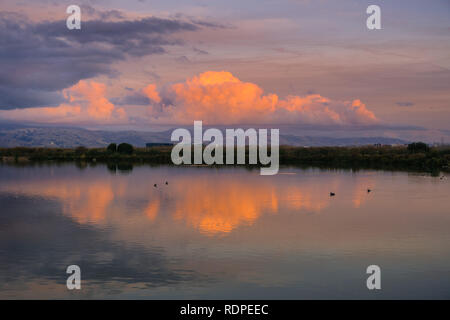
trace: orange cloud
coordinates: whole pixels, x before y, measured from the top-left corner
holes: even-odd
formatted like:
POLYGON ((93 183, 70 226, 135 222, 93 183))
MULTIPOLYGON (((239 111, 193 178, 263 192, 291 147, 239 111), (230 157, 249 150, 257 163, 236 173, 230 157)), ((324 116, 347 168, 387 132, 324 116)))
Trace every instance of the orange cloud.
POLYGON ((246 121, 253 122, 258 119, 261 115, 266 115, 275 111, 278 100, 277 95, 263 95, 263 90, 253 83, 242 82, 238 79, 228 72, 215 72, 209 71, 187 80, 185 83, 174 84, 171 88, 175 95, 175 101, 176 105, 173 116, 177 119, 202 120, 208 123, 237 123, 246 121))
POLYGON ((87 105, 86 110, 89 116, 93 118, 100 119, 106 119, 110 118, 114 110, 114 106, 109 100, 105 98, 106 87, 105 84, 95 82, 79 81, 77 84, 68 89, 64 90, 65 97, 68 97, 71 102, 78 102, 83 100, 87 100, 87 105))
POLYGON ((143 92, 150 100, 155 102, 158 103, 161 101, 159 94, 156 89, 156 85, 152 84, 150 84, 142 90, 143 92))
MULTIPOLYGON (((172 101, 171 105, 165 106, 161 109, 151 108, 150 114, 156 118, 175 123, 188 123, 194 120, 202 120, 208 124, 261 123, 297 124, 369 124, 377 122, 377 118, 360 100, 346 101, 333 101, 318 94, 303 96, 289 96, 282 100, 275 94, 264 94, 263 90, 256 84, 241 81, 229 72, 223 71, 218 72, 212 71, 207 71, 191 78, 182 83, 173 84, 166 93, 168 101, 172 101)), ((146 88, 147 96, 154 101, 161 100, 154 85, 150 85, 146 88)))
POLYGON ((360 100, 346 101, 334 101, 318 94, 303 96, 290 95, 282 99, 276 94, 267 94, 256 84, 242 81, 229 72, 206 71, 181 83, 172 84, 159 93, 155 84, 149 84, 140 91, 150 100, 150 106, 128 106, 118 108, 106 98, 107 88, 105 84, 92 81, 81 81, 68 89, 62 90, 67 102, 55 107, 31 108, 0 111, 0 117, 5 119, 57 123, 127 124, 133 119, 139 119, 140 123, 190 124, 195 120, 202 120, 206 125, 221 124, 299 124, 322 125, 367 125, 377 123, 378 119, 360 100))

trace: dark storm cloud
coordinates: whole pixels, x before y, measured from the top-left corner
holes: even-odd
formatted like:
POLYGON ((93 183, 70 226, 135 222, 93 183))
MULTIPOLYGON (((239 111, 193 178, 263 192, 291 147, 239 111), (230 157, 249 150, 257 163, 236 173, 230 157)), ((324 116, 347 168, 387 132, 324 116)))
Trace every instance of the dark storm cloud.
MULTIPOLYGON (((163 19, 154 17, 149 17, 139 20, 111 21, 94 20, 83 22, 81 30, 70 30, 65 27, 65 21, 60 21, 41 23, 34 26, 34 30, 38 33, 44 34, 48 37, 52 38, 61 37, 65 37, 70 40, 82 43, 96 42, 98 41, 114 45, 125 47, 124 42, 127 44, 133 41, 137 41, 146 44, 151 44, 147 40, 154 39, 155 35, 159 35, 172 33, 180 31, 194 31, 198 29, 197 25, 191 23, 174 20, 163 19)), ((154 43, 157 45, 160 43, 154 43)))
POLYGON ((82 21, 82 30, 67 30, 65 20, 48 22, 32 23, 25 17, 17 14, 5 13, 0 13, 0 109, 42 106, 59 102, 55 92, 75 84, 80 80, 94 77, 100 75, 115 76, 115 71, 111 64, 123 60, 128 56, 143 56, 153 54, 161 54, 165 52, 164 46, 181 44, 180 40, 172 39, 172 34, 183 31, 194 31, 199 29, 202 25, 175 19, 164 19, 152 17, 135 20, 110 21, 98 20, 82 21))
POLYGON ((65 100, 62 93, 54 91, 48 92, 48 91, 28 89, 20 88, 16 88, 8 86, 0 86, 0 100, 2 104, 0 107, 0 109, 13 109, 15 104, 17 104, 18 97, 20 97, 20 107, 26 108, 36 106, 36 102, 39 101, 42 105, 49 106, 56 106, 65 100))

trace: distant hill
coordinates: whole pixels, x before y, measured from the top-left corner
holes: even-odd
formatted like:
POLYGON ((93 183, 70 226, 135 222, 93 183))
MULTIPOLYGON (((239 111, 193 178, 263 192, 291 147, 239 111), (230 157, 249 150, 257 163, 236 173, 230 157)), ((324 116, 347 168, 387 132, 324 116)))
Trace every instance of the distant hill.
POLYGON ((394 138, 384 137, 351 137, 335 138, 323 136, 306 136, 284 135, 280 135, 280 145, 305 146, 356 146, 378 144, 384 145, 405 144, 409 142, 401 139, 394 138))
POLYGON ((108 131, 90 130, 79 128, 41 127, 34 127, 20 126, 16 127, 10 126, 5 127, 0 125, 0 147, 13 147, 17 146, 40 147, 59 147, 66 148, 79 146, 94 147, 103 147, 112 142, 127 142, 137 146, 145 147, 146 143, 170 142, 170 132, 151 132, 129 131, 108 131))
MULTIPOLYGON (((112 142, 119 143, 126 142, 138 147, 143 147, 148 143, 169 143, 172 130, 160 132, 128 131, 113 131, 89 130, 81 128, 49 127, 41 127, 7 124, 0 124, 0 147, 14 147, 18 146, 35 147, 56 147, 67 148, 79 146, 94 147, 103 147, 112 142)), ((280 134, 280 145, 305 146, 339 146, 381 144, 404 144, 408 141, 394 138, 382 137, 359 137, 337 138, 322 136, 306 136, 286 135, 280 134)))

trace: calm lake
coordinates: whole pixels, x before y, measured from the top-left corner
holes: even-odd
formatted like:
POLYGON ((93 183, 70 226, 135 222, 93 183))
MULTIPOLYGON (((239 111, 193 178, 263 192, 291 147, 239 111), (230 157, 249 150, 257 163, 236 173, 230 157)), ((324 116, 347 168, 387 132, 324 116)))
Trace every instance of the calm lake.
POLYGON ((450 298, 450 179, 415 173, 400 172, 305 169, 283 167, 277 176, 260 176, 259 169, 198 167, 142 166, 119 168, 102 165, 78 167, 74 164, 15 167, 0 165, 0 298, 57 298, 240 299, 265 299, 386 298, 450 298), (381 267, 381 290, 369 291, 366 286, 366 267, 374 264, 381 267), (66 267, 75 264, 81 267, 81 290, 68 290, 66 286, 66 267))

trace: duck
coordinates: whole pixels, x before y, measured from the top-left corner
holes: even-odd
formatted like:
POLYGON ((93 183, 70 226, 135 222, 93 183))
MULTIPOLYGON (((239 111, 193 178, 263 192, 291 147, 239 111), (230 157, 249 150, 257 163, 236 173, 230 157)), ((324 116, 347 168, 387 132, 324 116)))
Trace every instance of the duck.
POLYGON ((330 196, 335 196, 335 193, 334 192, 330 192, 330 196))
POLYGON ((157 186, 157 184, 154 184, 155 189, 157 186))

